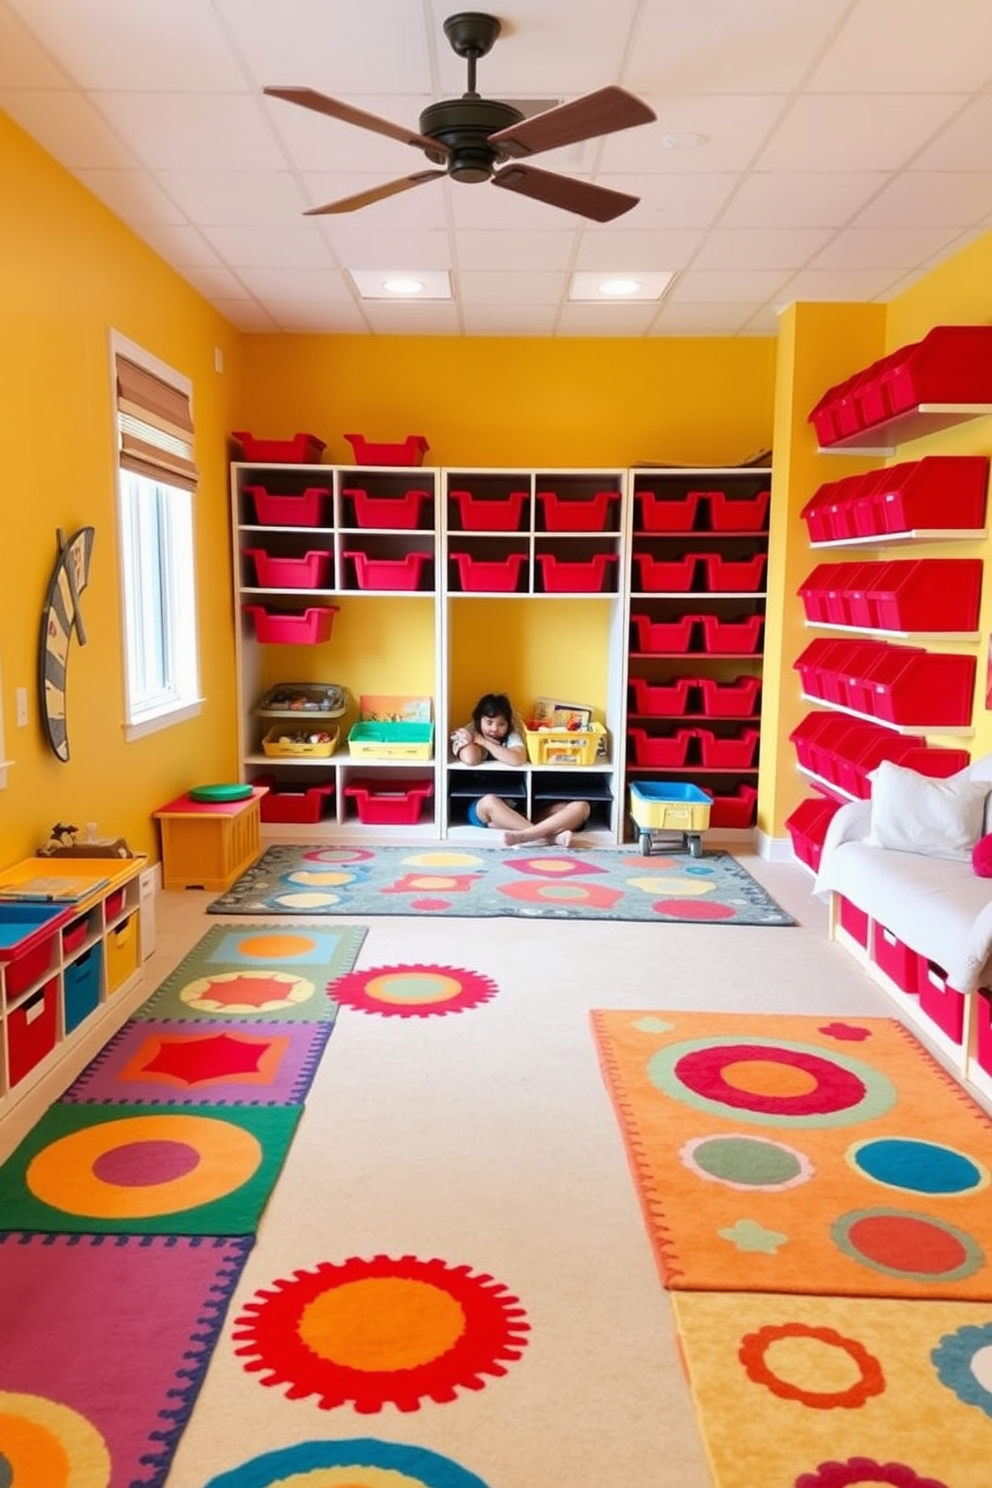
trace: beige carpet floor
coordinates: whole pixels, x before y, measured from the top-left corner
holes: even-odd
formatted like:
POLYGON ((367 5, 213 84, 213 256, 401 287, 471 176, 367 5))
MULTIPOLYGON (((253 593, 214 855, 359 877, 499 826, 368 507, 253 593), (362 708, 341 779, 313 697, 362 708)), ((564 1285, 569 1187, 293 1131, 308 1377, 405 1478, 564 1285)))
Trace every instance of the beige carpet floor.
MULTIPOLYGON (((710 1488, 711 1479, 675 1343, 670 1302, 660 1282, 590 1031, 589 1009, 657 1007, 847 1015, 892 1015, 892 1004, 826 936, 826 910, 810 896, 811 877, 800 868, 741 856, 746 867, 799 922, 795 928, 501 920, 371 918, 357 968, 419 962, 473 969, 496 982, 492 999, 447 1017, 383 1017, 344 1007, 309 1094, 303 1117, 235 1295, 193 1414, 174 1460, 166 1488, 198 1488, 254 1456, 305 1441, 365 1437, 419 1445, 449 1457, 493 1488, 710 1488), (329 1410, 261 1385, 234 1354, 233 1321, 244 1302, 275 1279, 315 1265, 377 1255, 434 1257, 492 1275, 522 1302, 531 1326, 530 1342, 504 1375, 443 1405, 426 1400, 416 1412, 329 1410)), ((149 992, 217 919, 204 916, 211 893, 161 894, 157 906, 158 949, 144 967, 149 992)))

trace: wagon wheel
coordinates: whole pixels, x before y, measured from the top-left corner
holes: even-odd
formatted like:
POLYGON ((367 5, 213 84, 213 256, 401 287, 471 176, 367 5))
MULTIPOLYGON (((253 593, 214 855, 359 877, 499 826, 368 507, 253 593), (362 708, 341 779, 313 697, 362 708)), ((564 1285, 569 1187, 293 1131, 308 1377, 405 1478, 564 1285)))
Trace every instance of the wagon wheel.
POLYGON ((651 856, 652 844, 651 835, 650 831, 640 831, 640 850, 643 856, 651 856))
POLYGON ((697 833, 688 834, 688 844, 690 856, 694 858, 700 858, 703 852, 701 835, 697 833))

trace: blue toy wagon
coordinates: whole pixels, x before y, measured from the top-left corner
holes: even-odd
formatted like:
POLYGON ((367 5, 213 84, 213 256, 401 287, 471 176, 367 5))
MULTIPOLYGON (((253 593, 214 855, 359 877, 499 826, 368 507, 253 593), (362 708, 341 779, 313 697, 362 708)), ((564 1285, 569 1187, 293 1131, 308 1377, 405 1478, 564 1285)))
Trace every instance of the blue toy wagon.
POLYGON ((702 856, 702 833, 708 828, 712 799, 707 793, 691 783, 642 781, 630 785, 630 809, 633 820, 638 829, 641 853, 650 856, 656 833, 681 834, 683 847, 694 857, 702 856))

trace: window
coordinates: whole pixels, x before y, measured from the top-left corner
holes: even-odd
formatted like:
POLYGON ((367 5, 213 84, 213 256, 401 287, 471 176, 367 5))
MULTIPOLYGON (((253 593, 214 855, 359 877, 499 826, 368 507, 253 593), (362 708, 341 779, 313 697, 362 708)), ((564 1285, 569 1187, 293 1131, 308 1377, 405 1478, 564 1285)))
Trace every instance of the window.
POLYGON ((189 382, 135 347, 114 338, 118 448, 118 532, 122 588, 126 685, 126 737, 132 739, 195 715, 200 707, 194 566, 193 505, 197 474, 193 458, 193 429, 189 382))

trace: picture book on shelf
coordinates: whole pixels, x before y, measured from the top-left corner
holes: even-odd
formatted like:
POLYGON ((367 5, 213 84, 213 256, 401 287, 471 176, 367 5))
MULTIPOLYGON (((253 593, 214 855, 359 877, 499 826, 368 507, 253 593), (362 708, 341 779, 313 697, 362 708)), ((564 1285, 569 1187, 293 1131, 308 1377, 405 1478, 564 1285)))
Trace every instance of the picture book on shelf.
POLYGON ((84 898, 104 887, 110 882, 109 878, 76 878, 56 876, 38 876, 17 882, 0 885, 0 899, 36 902, 70 903, 84 898))

